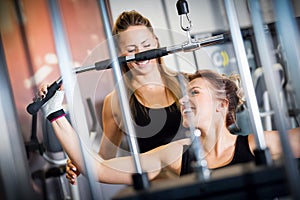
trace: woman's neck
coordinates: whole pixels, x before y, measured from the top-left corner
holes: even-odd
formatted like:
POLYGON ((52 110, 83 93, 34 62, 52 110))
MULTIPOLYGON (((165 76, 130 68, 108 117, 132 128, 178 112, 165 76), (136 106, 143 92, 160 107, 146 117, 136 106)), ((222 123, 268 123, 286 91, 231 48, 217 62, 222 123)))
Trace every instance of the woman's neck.
POLYGON ((205 129, 208 131, 201 131, 202 133, 201 140, 203 145, 204 155, 204 156, 209 154, 218 157, 224 153, 224 150, 228 149, 228 147, 230 147, 235 144, 235 139, 233 139, 237 136, 231 134, 228 129, 224 126, 217 126, 213 128, 205 129))
POLYGON ((138 89, 142 87, 148 87, 159 86, 164 86, 164 84, 161 75, 160 70, 159 72, 158 68, 154 68, 150 73, 139 75, 133 75, 133 77, 131 83, 133 87, 133 88, 138 89))
POLYGON ((229 163, 232 159, 234 155, 236 139, 237 137, 236 135, 232 135, 226 127, 224 126, 223 128, 219 129, 212 130, 208 133, 206 137, 202 138, 203 144, 204 153, 203 157, 205 158, 208 163, 208 167, 211 168, 216 168, 221 167, 229 163), (212 132, 215 131, 214 133, 212 132))
POLYGON ((171 94, 169 90, 168 91, 164 83, 160 72, 158 68, 154 68, 151 72, 144 75, 133 75, 133 78, 131 82, 134 92, 134 94, 140 103, 145 106, 151 108, 161 108, 169 106, 173 104, 175 100, 171 94))

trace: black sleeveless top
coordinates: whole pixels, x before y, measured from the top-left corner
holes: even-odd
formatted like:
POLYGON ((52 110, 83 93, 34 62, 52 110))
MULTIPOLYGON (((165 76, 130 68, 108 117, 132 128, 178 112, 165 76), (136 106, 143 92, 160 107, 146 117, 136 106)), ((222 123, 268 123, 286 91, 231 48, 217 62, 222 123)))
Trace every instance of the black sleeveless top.
POLYGON ((171 105, 167 107, 163 108, 149 108, 142 105, 137 99, 134 94, 132 96, 133 100, 136 111, 136 115, 134 119, 134 127, 136 131, 137 141, 139 148, 141 153, 151 150, 162 145, 164 145, 176 140, 184 138, 183 129, 184 129, 181 124, 181 115, 180 111, 177 107, 175 102, 171 105))
MULTIPOLYGON (((244 163, 249 162, 254 160, 254 156, 251 151, 249 145, 248 140, 248 136, 245 136, 239 135, 236 142, 234 154, 232 161, 228 164, 224 166, 220 167, 221 168, 227 166, 234 165, 232 164, 244 163)), ((189 145, 185 145, 183 148, 184 151, 182 157, 182 163, 180 175, 183 175, 188 174, 193 172, 193 170, 191 166, 191 162, 196 160, 189 145)))

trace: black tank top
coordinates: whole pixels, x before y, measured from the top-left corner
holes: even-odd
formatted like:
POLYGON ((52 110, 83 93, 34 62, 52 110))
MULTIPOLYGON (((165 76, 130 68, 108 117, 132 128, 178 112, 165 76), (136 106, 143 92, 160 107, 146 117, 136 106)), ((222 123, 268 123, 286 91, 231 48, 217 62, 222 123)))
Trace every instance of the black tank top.
POLYGON ((175 102, 171 105, 167 107, 163 108, 149 108, 144 106, 138 101, 134 95, 132 96, 134 104, 137 112, 134 120, 135 121, 134 126, 136 131, 137 141, 141 153, 151 150, 162 145, 168 144, 172 141, 184 138, 184 129, 181 124, 181 115, 180 111, 177 107, 175 102))
MULTIPOLYGON (((240 163, 244 163, 249 162, 254 160, 254 156, 251 151, 249 145, 248 140, 248 136, 245 136, 239 135, 236 142, 234 154, 233 158, 230 163, 224 166, 220 167, 220 168, 231 165, 240 163)), ((191 162, 196 160, 189 145, 185 145, 183 148, 182 162, 181 171, 180 175, 183 175, 188 174, 193 172, 193 170, 191 166, 191 162)))

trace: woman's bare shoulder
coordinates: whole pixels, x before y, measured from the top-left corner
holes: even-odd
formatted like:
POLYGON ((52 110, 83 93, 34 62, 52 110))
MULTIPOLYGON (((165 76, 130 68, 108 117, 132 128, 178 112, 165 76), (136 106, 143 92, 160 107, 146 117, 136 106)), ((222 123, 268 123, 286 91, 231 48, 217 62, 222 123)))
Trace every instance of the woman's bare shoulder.
POLYGON ((105 101, 110 100, 113 98, 115 98, 113 97, 117 95, 116 94, 115 90, 112 90, 111 92, 106 95, 104 99, 105 101))
POLYGON ((191 139, 189 138, 186 138, 179 140, 173 142, 181 144, 182 145, 190 145, 191 143, 191 139))
POLYGON ((104 99, 104 105, 107 109, 107 107, 111 110, 113 108, 119 108, 115 106, 118 106, 118 98, 117 94, 115 90, 114 90, 112 91, 108 94, 106 96, 104 99))

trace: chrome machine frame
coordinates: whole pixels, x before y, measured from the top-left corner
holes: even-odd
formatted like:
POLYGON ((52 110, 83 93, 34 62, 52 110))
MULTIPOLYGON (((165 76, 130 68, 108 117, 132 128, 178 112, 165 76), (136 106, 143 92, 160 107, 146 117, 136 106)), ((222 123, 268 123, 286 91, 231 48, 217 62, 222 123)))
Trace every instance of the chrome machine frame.
MULTIPOLYGON (((262 41, 259 46, 259 55, 266 73, 265 74, 269 81, 266 84, 271 97, 271 102, 274 109, 284 155, 284 163, 280 166, 274 165, 264 139, 262 126, 248 63, 233 0, 223 0, 229 23, 233 44, 237 59, 243 87, 246 91, 246 100, 250 110, 250 117, 257 146, 255 151, 256 164, 260 166, 259 171, 246 165, 247 173, 254 173, 245 175, 245 171, 241 170, 238 177, 233 175, 232 179, 241 185, 230 186, 225 182, 231 178, 226 177, 220 180, 211 178, 207 172, 206 165, 199 165, 200 169, 196 173, 181 180, 190 180, 176 185, 166 182, 164 186, 165 190, 150 185, 146 174, 142 169, 139 157, 139 150, 135 136, 135 131, 131 121, 129 105, 120 68, 120 63, 135 60, 145 60, 183 51, 195 51, 202 47, 223 39, 223 37, 219 36, 200 41, 193 41, 189 33, 191 27, 182 29, 187 32, 188 42, 179 45, 152 50, 127 57, 117 57, 107 10, 106 1, 102 0, 98 1, 106 36, 108 40, 108 46, 111 59, 107 61, 96 63, 92 66, 78 68, 73 70, 71 64, 71 58, 65 36, 58 5, 57 0, 49 1, 56 49, 62 77, 53 83, 53 95, 64 79, 66 95, 71 119, 74 123, 73 99, 75 95, 80 95, 75 74, 91 70, 97 70, 106 69, 110 65, 113 69, 115 81, 118 85, 117 90, 122 110, 122 114, 127 132, 129 133, 128 140, 133 159, 136 172, 133 176, 134 189, 117 195, 114 199, 137 199, 145 197, 150 200, 158 197, 179 198, 194 197, 208 197, 218 190, 231 197, 243 197, 246 193, 242 189, 250 184, 262 183, 261 176, 266 175, 269 182, 265 182, 267 187, 281 188, 281 185, 270 184, 278 180, 288 180, 288 187, 282 187, 290 192, 289 193, 294 199, 300 199, 300 193, 297 187, 300 183, 299 175, 289 147, 286 134, 287 128, 286 119, 282 115, 279 99, 274 92, 278 81, 272 69, 273 59, 271 54, 265 54, 270 48, 268 35, 264 32, 262 19, 259 9, 258 0, 249 0, 252 12, 251 16, 255 33, 262 41), (285 174, 278 177, 268 177, 269 173, 282 171, 284 168, 285 174), (241 178, 253 178, 251 183, 241 182, 241 178), (232 190, 236 189, 236 193, 229 193, 225 190, 232 190), (186 189, 190 189, 190 193, 182 192, 186 189), (215 188, 220 185, 224 186, 215 188)), ((20 138, 14 133, 19 133, 12 97, 11 89, 7 89, 1 92, 0 105, 0 122, 4 128, 0 142, 3 154, 0 158, 1 174, 5 174, 13 170, 16 175, 11 177, 1 176, 0 185, 4 185, 4 197, 10 199, 18 199, 19 195, 29 197, 33 194, 29 185, 29 171, 26 166, 16 166, 14 161, 6 162, 13 158, 25 161, 24 149, 18 148, 22 146, 20 138), (8 145, 13 143, 21 144, 12 150, 8 145), (18 188, 18 193, 13 192, 18 188)), ((278 28, 284 45, 289 46, 286 51, 290 66, 295 66, 291 70, 292 78, 296 83, 300 74, 299 33, 296 29, 289 2, 278 0, 274 0, 276 12, 279 19, 278 28), (284 29, 281 20, 285 21, 284 29)), ((84 142, 89 142, 87 125, 85 115, 81 115, 80 124, 73 123, 75 130, 82 133, 84 142)), ((99 194, 96 190, 93 177, 96 172, 92 170, 86 170, 89 183, 89 191, 93 199, 100 199, 99 194)), ((6 73, 5 62, 1 62, 1 74, 0 82, 7 87, 1 88, 10 88, 6 73)), ((35 114, 38 110, 52 95, 48 95, 42 102, 34 102, 28 110, 30 114, 35 114)), ((188 14, 187 2, 183 0, 178 0, 183 6, 178 15, 188 14)), ((83 148, 81 148, 82 156, 87 167, 89 161, 83 148)), ((201 151, 201 144, 193 143, 195 151, 201 151)), ((266 193, 254 186, 254 190, 258 192, 258 196, 266 193)), ((83 105, 80 100, 75 106, 83 111, 83 105)), ((5 60, 1 42, 1 60, 5 60)), ((298 89, 295 94, 300 103, 300 94, 298 89)), ((192 126, 190 131, 194 131, 192 126)))

